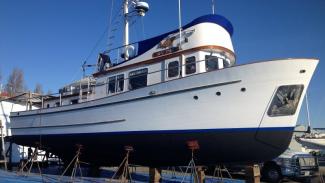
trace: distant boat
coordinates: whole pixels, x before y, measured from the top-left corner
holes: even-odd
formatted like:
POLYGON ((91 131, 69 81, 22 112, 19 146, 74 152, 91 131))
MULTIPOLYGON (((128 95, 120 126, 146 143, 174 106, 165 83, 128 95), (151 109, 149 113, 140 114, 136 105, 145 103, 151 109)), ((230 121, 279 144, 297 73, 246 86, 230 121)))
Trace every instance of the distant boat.
POLYGON ((187 165, 191 153, 186 145, 190 142, 196 142, 199 146, 196 158, 197 164, 204 165, 232 162, 258 162, 275 158, 288 148, 302 103, 301 99, 305 94, 314 71, 319 61, 315 59, 283 59, 239 65, 235 65, 236 58, 232 43, 233 26, 229 20, 219 15, 208 15, 202 16, 175 30, 155 37, 132 44, 128 44, 128 26, 129 8, 134 8, 130 12, 142 15, 148 10, 148 5, 144 2, 124 0, 125 28, 124 45, 100 54, 98 58, 98 71, 90 77, 65 86, 60 91, 60 96, 45 99, 41 109, 11 113, 11 129, 13 142, 27 146, 38 146, 42 149, 47 149, 58 155, 66 162, 70 162, 76 151, 76 144, 82 144, 84 148, 80 159, 93 165, 118 165, 124 155, 124 146, 132 146, 134 150, 130 161, 134 164, 153 166, 168 166, 187 165))
POLYGON ((309 133, 307 133, 299 137, 295 137, 296 141, 302 145, 302 146, 307 148, 309 149, 324 150, 325 148, 325 134, 309 133))
POLYGON ((308 124, 307 130, 303 135, 294 137, 296 138, 294 139, 304 147, 309 149, 318 150, 324 150, 325 148, 325 134, 323 133, 319 133, 313 130, 312 131, 311 124, 310 115, 308 99, 308 95, 306 93, 305 97, 306 101, 306 108, 307 112, 308 124))

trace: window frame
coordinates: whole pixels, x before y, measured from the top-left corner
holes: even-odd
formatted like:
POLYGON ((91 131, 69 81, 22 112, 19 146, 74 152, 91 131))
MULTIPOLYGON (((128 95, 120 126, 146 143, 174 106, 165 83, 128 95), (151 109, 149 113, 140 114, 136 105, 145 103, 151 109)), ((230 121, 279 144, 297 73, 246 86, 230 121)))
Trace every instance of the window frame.
POLYGON ((219 62, 220 57, 212 55, 205 55, 205 68, 206 72, 212 71, 214 70, 218 70, 220 69, 219 62), (217 66, 217 68, 213 67, 215 68, 208 69, 208 64, 206 63, 210 62, 208 61, 215 62, 217 66), (217 60, 212 61, 212 59, 210 59, 212 56, 214 60, 215 59, 217 60), (207 58, 207 57, 211 57, 209 58, 207 58))
POLYGON ((116 76, 116 93, 123 92, 124 91, 124 87, 125 81, 124 74, 120 74, 116 76), (121 91, 120 89, 119 91, 121 85, 122 87, 121 91), (122 83, 123 84, 120 83, 121 81, 122 83))
POLYGON ((114 75, 107 78, 107 86, 106 90, 108 95, 111 94, 119 93, 124 91, 125 89, 125 80, 124 73, 116 75, 114 75), (113 83, 114 83, 114 89, 114 93, 113 90, 109 87, 113 86, 113 85, 110 84, 113 83), (122 85, 119 84, 123 83, 122 84, 122 85), (120 87, 121 89, 121 90, 119 89, 120 87))
POLYGON ((302 95, 305 88, 306 87, 302 84, 298 84, 294 85, 282 85, 277 88, 275 93, 273 97, 272 98, 271 102, 268 107, 267 114, 270 118, 271 117, 291 116, 296 114, 299 104, 300 100, 303 100, 302 95))
POLYGON ((180 75, 180 64, 179 60, 172 60, 174 61, 169 61, 167 64, 167 77, 168 79, 173 78, 179 77, 180 75), (177 69, 177 72, 174 72, 178 74, 176 75, 174 75, 170 76, 170 70, 173 69, 173 70, 177 69), (169 65, 173 63, 177 63, 177 67, 175 66, 174 66, 170 69, 169 65))
POLYGON ((197 72, 197 66, 196 57, 194 56, 188 56, 190 57, 186 57, 185 60, 185 75, 189 75, 194 74, 197 72), (190 70, 188 70, 189 66, 190 65, 194 65, 194 72, 193 72, 190 70), (194 60, 188 60, 191 59, 194 58, 194 60), (194 62, 192 63, 187 63, 189 62, 194 62), (187 72, 190 71, 192 72, 187 72))
POLYGON ((116 74, 115 76, 111 76, 107 78, 108 84, 107 92, 108 94, 112 94, 116 93, 116 74), (113 86, 112 84, 111 86, 112 81, 114 81, 114 91, 110 89, 112 88, 109 87, 113 86))
POLYGON ((129 72, 128 75, 128 89, 129 91, 138 89, 148 86, 148 68, 142 68, 140 69, 134 70, 129 72), (145 76, 145 81, 146 81, 145 85, 140 86, 135 88, 133 87, 132 86, 131 81, 136 78, 140 76, 145 76))

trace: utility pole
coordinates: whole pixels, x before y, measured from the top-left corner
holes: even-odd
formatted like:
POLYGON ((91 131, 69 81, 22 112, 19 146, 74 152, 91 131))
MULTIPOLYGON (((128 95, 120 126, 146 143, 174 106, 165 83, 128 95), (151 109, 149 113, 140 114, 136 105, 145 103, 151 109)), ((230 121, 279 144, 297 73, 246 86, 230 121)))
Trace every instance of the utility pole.
POLYGON ((2 153, 4 160, 3 161, 6 172, 7 170, 7 163, 5 149, 4 138, 3 129, 4 125, 3 127, 2 122, 0 119, 1 136, 2 146, 2 153))

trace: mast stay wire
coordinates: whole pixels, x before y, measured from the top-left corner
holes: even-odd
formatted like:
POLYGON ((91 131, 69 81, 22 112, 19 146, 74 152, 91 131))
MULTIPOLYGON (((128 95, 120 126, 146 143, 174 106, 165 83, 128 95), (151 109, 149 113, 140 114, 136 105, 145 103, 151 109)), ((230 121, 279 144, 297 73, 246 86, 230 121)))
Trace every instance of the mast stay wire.
MULTIPOLYGON (((110 30, 109 28, 109 34, 114 34, 112 33, 116 31, 117 30, 118 30, 117 26, 120 24, 120 20, 116 21, 114 20, 118 17, 122 16, 123 4, 124 3, 121 3, 119 11, 117 11, 112 20, 110 17, 110 19, 109 26, 110 30), (112 22, 114 22, 113 26, 112 26, 112 22), (111 27, 112 27, 114 28, 112 30, 111 27)), ((116 37, 108 35, 108 41, 107 46, 108 44, 108 50, 109 48, 113 43, 109 42, 116 37)), ((113 8, 113 0, 112 0, 111 13, 111 15, 110 15, 112 18, 113 8)))
POLYGON ((140 17, 141 21, 142 35, 142 40, 146 39, 145 38, 144 25, 143 17, 140 17))
POLYGON ((86 58, 85 61, 88 61, 90 57, 98 46, 99 44, 103 39, 103 38, 108 31, 111 30, 111 28, 110 30, 112 20, 115 20, 120 13, 122 9, 122 4, 120 10, 116 13, 113 19, 111 19, 114 2, 114 0, 112 0, 112 4, 111 9, 110 18, 109 22, 110 20, 108 27, 107 25, 104 31, 100 37, 97 41, 96 43, 89 54, 86 58))
MULTIPOLYGON (((88 55, 87 55, 86 59, 81 62, 81 66, 82 65, 87 62, 94 52, 104 38, 105 34, 108 32, 110 25, 109 25, 107 26, 106 26, 103 32, 100 36, 98 40, 97 40, 95 44, 88 55)), ((110 24, 111 22, 111 21, 116 19, 117 17, 120 13, 122 9, 122 5, 121 5, 119 10, 115 15, 113 19, 111 19, 111 16, 110 18, 110 24)), ((78 70, 74 73, 72 78, 71 81, 74 81, 76 77, 76 75, 80 73, 80 68, 78 68, 78 70)), ((112 15, 113 6, 111 6, 111 15, 112 15)), ((112 0, 112 5, 114 5, 113 2, 115 0, 112 0)))
MULTIPOLYGON (((112 28, 111 30, 112 18, 112 13, 114 4, 114 0, 110 1, 112 2, 111 5, 110 15, 109 22, 109 26, 108 24, 109 28, 109 31, 107 32, 111 32, 112 28)), ((109 46, 110 37, 108 34, 108 41, 107 39, 108 43, 107 43, 109 46)))

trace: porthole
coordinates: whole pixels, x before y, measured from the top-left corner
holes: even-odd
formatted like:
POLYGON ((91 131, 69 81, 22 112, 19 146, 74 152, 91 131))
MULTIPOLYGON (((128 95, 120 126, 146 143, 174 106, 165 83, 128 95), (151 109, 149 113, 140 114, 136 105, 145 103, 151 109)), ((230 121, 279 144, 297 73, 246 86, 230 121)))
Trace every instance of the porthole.
POLYGON ((194 95, 196 96, 193 96, 193 99, 198 100, 198 96, 194 95))
POLYGON ((300 70, 300 73, 305 73, 306 71, 307 70, 304 69, 300 70))
POLYGON ((241 87, 241 91, 244 92, 246 91, 246 88, 243 87, 242 89, 241 87))
POLYGON ((216 91, 216 95, 219 96, 221 95, 221 92, 218 91, 217 93, 216 91))

